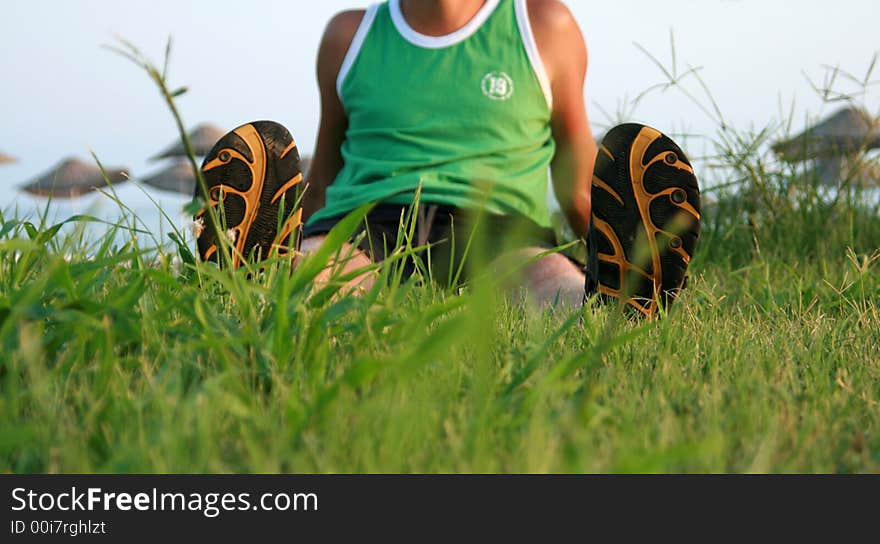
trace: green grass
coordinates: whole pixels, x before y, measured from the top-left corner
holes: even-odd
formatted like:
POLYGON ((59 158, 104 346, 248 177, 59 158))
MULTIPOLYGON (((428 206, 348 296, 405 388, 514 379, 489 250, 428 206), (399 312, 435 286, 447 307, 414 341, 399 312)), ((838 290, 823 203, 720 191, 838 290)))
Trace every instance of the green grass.
MULTIPOLYGON (((262 270, 231 271, 195 262, 182 233, 172 245, 137 232, 130 214, 98 239, 38 220, 0 216, 0 472, 48 472, 880 472, 880 260, 880 222, 876 209, 856 198, 827 202, 790 172, 771 169, 747 141, 730 144, 726 127, 718 152, 739 190, 723 195, 707 216, 689 290, 661 321, 623 320, 615 309, 591 305, 577 312, 529 310, 483 275, 460 289, 443 289, 420 277, 400 282, 394 264, 381 267, 378 287, 358 297, 340 295, 341 276, 319 291, 312 281, 353 228, 358 216, 339 226, 324 249, 289 273, 290 263, 279 259, 262 270)), ((413 248, 405 243, 397 258, 409 259, 413 248)))
POLYGON ((731 220, 707 229, 690 290, 664 320, 636 323, 618 319, 614 309, 590 307, 581 312, 529 310, 479 280, 458 293, 416 279, 402 283, 393 280, 393 266, 382 268, 387 280, 362 297, 332 296, 336 287, 314 294, 311 279, 322 266, 321 255, 287 275, 285 263, 276 263, 256 279, 200 263, 179 277, 172 268, 170 253, 111 246, 109 237, 89 245, 81 235, 2 219, 0 250, 0 462, 4 471, 23 472, 654 472, 817 472, 880 471, 880 332, 878 263, 865 259, 880 239, 877 217, 853 207, 803 253, 797 233, 765 239, 761 229, 731 220), (836 244, 845 237, 855 252, 836 244))

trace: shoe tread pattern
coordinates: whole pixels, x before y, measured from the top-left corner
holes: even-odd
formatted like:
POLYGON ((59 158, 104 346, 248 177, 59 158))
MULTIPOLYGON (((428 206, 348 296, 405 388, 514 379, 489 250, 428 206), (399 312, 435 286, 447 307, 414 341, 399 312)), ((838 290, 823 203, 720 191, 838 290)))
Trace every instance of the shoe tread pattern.
MULTIPOLYGON (((301 161, 295 141, 287 130, 279 124, 271 121, 257 121, 237 128, 220 139, 204 160, 202 170, 209 195, 202 195, 200 187, 196 187, 195 195, 220 211, 234 248, 232 262, 234 267, 240 266, 243 258, 266 258, 273 254, 283 254, 298 247, 302 209, 294 210, 302 185, 301 161)), ((199 255, 204 260, 218 261, 217 237, 204 209, 194 217, 203 221, 204 228, 197 240, 199 255)))
POLYGON ((671 304, 684 286, 688 267, 696 247, 700 228, 700 190, 691 164, 685 154, 675 142, 655 129, 640 124, 626 124, 614 128, 604 138, 596 161, 592 189, 592 224, 589 234, 588 292, 597 290, 604 299, 625 299, 625 303, 647 317, 655 317, 660 306, 671 304))

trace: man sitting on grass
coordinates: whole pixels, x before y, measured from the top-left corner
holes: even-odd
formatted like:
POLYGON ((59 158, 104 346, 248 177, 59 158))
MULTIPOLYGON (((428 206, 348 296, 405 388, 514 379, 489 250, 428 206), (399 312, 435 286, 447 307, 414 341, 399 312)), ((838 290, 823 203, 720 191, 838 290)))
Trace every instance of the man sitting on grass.
MULTIPOLYGON (((317 70, 322 103, 320 128, 303 207, 305 222, 301 252, 313 252, 342 218, 365 203, 378 203, 364 223, 358 247, 344 248, 346 272, 383 260, 395 243, 403 212, 418 202, 416 225, 419 244, 432 244, 431 263, 440 266, 459 263, 474 232, 484 240, 482 262, 519 263, 521 285, 537 303, 581 305, 586 292, 624 300, 643 313, 653 315, 659 302, 681 289, 699 229, 699 193, 693 171, 680 148, 657 131, 640 125, 625 125, 611 130, 599 150, 593 139, 583 98, 588 55, 582 33, 568 8, 559 0, 389 0, 366 9, 342 12, 329 22, 319 51, 317 70), (588 239, 587 273, 560 253, 543 254, 556 245, 547 200, 551 169, 553 192, 572 230, 588 239), (635 254, 642 245, 649 250, 640 261, 635 254)), ((242 126, 219 142, 203 167, 209 186, 224 188, 210 198, 215 206, 222 200, 242 254, 276 236, 278 198, 293 186, 281 163, 294 144, 282 127, 264 122, 242 126), (234 184, 233 172, 248 179, 234 184), (248 168, 230 169, 239 160, 248 168)), ((199 242, 202 258, 211 258, 212 232, 208 229, 199 242)))

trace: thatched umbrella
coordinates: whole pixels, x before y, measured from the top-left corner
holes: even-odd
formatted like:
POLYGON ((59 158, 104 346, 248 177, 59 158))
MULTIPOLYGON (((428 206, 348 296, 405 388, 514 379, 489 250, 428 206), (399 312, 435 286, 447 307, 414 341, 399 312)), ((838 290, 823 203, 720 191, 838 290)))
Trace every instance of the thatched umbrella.
MULTIPOLYGON (((47 172, 41 175, 22 186, 23 191, 42 196, 49 196, 59 198, 72 198, 89 192, 97 188, 107 186, 107 181, 99 168, 95 165, 76 158, 70 158, 64 160, 47 172)), ((122 183, 128 179, 128 170, 121 168, 106 168, 105 170, 110 183, 122 183)))
POLYGON ((872 149, 880 148, 880 123, 865 110, 853 107, 847 107, 792 138, 775 143, 772 148, 784 161, 793 163, 814 160, 816 164, 813 172, 824 185, 836 185, 844 179, 863 185, 876 185, 878 180, 874 179, 860 166, 863 162, 861 159, 865 152, 872 149))
POLYGON ((17 161, 18 160, 13 157, 0 152, 0 165, 12 163, 17 162, 17 161))
POLYGON ((195 175, 191 164, 188 159, 180 158, 176 158, 170 166, 159 171, 153 175, 141 181, 145 184, 163 190, 191 195, 194 193, 196 182, 195 175))
MULTIPOLYGON (((214 125, 205 123, 197 126, 188 134, 195 156, 202 156, 207 155, 213 147, 227 132, 214 125)), ((177 141, 171 145, 162 152, 150 160, 156 160, 167 158, 186 156, 186 151, 182 141, 177 141)))
POLYGON ((853 154, 880 147, 880 123, 863 109, 848 106, 789 140, 774 143, 773 150, 788 162, 799 162, 806 159, 836 157, 853 154))

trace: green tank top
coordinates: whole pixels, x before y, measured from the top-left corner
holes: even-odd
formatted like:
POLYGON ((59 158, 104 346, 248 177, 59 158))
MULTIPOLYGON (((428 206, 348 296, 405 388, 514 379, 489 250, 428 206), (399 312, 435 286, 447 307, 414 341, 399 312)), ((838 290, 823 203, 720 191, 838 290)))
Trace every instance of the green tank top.
POLYGON ((368 202, 410 205, 421 185, 421 202, 464 208, 482 208, 495 215, 522 215, 544 228, 551 227, 548 199, 549 165, 556 149, 550 127, 552 100, 549 83, 532 35, 525 0, 489 0, 466 26, 448 36, 432 37, 414 32, 401 13, 399 0, 392 0, 369 7, 348 51, 337 81, 337 91, 350 123, 341 150, 345 165, 326 192, 326 206, 311 217, 311 222, 343 215, 368 202))

